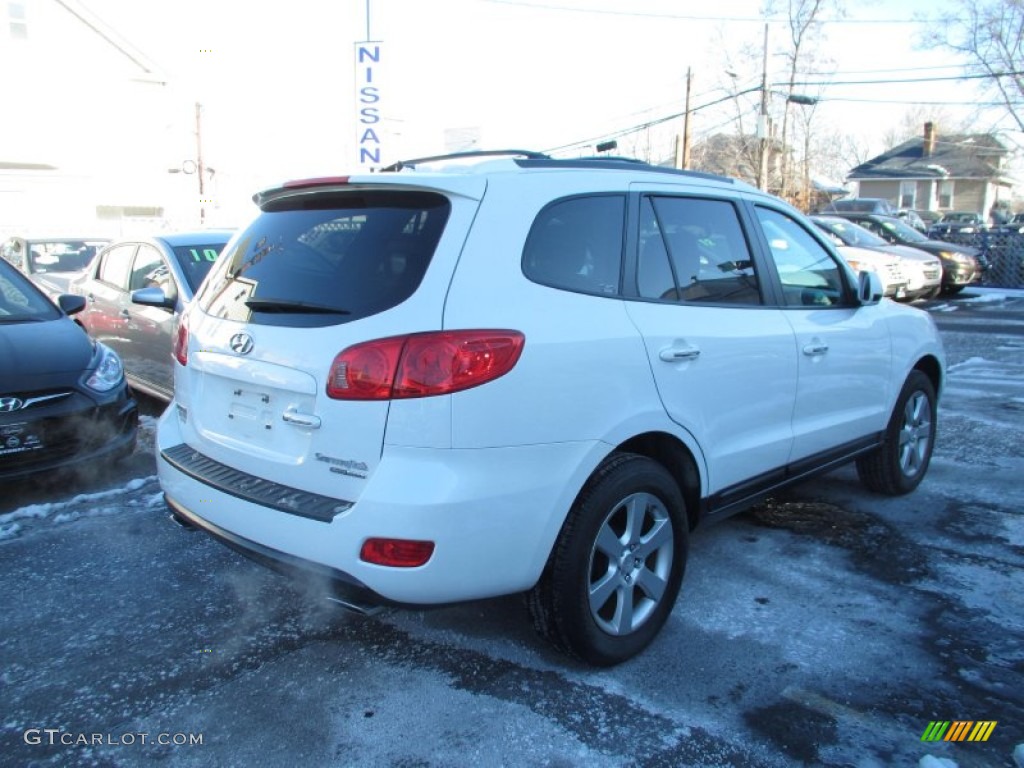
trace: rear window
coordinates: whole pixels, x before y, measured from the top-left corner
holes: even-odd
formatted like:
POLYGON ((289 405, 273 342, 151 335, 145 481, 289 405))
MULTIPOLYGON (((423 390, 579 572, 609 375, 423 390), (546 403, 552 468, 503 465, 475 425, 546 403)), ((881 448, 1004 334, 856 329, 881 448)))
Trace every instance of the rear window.
POLYGON ((215 316, 267 325, 318 326, 341 323, 376 314, 400 304, 416 291, 429 264, 450 213, 450 204, 444 196, 432 192, 351 192, 295 196, 267 203, 262 214, 237 238, 205 282, 198 300, 204 311, 215 316))
POLYGON ((186 246, 177 246, 172 248, 190 287, 194 292, 208 273, 224 247, 226 242, 211 242, 209 243, 186 246))

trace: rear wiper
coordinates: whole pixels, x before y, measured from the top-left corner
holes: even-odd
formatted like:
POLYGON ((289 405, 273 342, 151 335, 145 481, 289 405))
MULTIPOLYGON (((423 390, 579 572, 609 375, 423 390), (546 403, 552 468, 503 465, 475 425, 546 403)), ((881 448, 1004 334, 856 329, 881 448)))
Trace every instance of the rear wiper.
POLYGON ((352 314, 349 310, 308 302, 274 299, 250 298, 244 302, 247 307, 255 311, 263 312, 300 313, 321 313, 343 315, 352 314))

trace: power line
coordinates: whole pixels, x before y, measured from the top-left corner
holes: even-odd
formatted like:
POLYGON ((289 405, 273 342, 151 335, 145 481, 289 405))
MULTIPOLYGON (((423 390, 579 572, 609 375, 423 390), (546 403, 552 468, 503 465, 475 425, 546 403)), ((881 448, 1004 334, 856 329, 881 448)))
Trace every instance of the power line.
MULTIPOLYGON (((575 7, 551 3, 527 2, 520 0, 480 0, 484 2, 541 10, 561 11, 599 15, 609 15, 639 18, 666 19, 675 19, 689 21, 729 22, 752 23, 781 23, 788 22, 787 18, 780 16, 715 16, 637 11, 627 11, 596 8, 575 7)), ((928 24, 937 23, 937 19, 920 18, 914 19, 860 19, 836 18, 821 20, 821 23, 836 24, 928 24)))
MULTIPOLYGON (((792 85, 811 87, 818 86, 822 87, 844 85, 874 85, 952 81, 979 79, 995 79, 1001 77, 1017 76, 1024 75, 1024 71, 1010 71, 994 73, 968 74, 953 76, 914 78, 898 78, 874 80, 836 81, 794 81, 792 85)), ((790 86, 788 82, 773 83, 774 87, 790 86)))

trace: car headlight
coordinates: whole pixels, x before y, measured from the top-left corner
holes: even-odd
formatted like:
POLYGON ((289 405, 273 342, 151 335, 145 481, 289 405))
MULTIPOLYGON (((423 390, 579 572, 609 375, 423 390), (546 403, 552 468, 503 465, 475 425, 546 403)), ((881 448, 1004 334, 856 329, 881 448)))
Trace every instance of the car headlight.
POLYGON ((855 259, 847 259, 848 265, 856 272, 864 271, 871 272, 876 272, 875 267, 871 264, 855 259))
POLYGON ((98 392, 107 392, 120 384, 124 377, 123 366, 118 355, 113 350, 101 343, 97 342, 96 347, 97 365, 84 383, 91 389, 98 392))
POLYGON ((974 257, 967 254, 957 252, 943 251, 939 255, 943 258, 955 261, 961 264, 970 264, 974 262, 974 257))

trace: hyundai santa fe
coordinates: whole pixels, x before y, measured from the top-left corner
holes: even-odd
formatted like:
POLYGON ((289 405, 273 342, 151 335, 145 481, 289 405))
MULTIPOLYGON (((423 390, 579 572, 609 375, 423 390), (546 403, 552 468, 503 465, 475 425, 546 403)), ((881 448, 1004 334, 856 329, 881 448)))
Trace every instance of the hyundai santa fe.
POLYGON ((385 604, 437 604, 523 592, 535 625, 555 646, 594 665, 616 664, 640 652, 662 628, 680 592, 691 529, 744 508, 785 486, 852 460, 867 487, 883 494, 908 494, 923 480, 931 456, 945 360, 936 329, 926 312, 884 300, 877 274, 854 274, 812 222, 783 202, 736 180, 616 159, 560 159, 518 151, 407 161, 375 173, 292 182, 255 196, 261 213, 229 242, 181 320, 174 344, 175 398, 159 422, 159 478, 174 517, 271 566, 320 574, 333 584, 335 598, 358 610, 385 604))

